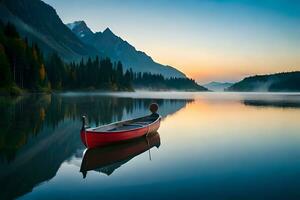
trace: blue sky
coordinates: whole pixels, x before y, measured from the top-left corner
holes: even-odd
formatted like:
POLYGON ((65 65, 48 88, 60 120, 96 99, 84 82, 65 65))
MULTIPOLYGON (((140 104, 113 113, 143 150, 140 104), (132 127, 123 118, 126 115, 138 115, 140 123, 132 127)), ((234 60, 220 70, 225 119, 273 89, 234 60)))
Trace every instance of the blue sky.
POLYGON ((65 23, 83 19, 93 31, 102 31, 107 27, 140 50, 144 51, 160 63, 174 66, 201 83, 212 81, 236 81, 248 75, 300 70, 300 1, 252 0, 239 1, 235 0, 187 0, 183 1, 179 0, 144 1, 132 0, 87 0, 83 1, 77 0, 44 0, 56 9, 61 18, 65 23))

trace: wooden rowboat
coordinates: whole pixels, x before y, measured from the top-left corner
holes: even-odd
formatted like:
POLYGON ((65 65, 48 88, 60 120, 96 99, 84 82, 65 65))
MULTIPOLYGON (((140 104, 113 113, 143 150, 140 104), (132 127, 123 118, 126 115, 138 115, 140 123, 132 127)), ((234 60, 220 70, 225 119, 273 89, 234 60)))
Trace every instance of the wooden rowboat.
POLYGON ((150 134, 145 137, 142 137, 125 142, 117 144, 109 145, 103 147, 99 147, 86 150, 83 157, 81 165, 80 172, 82 172, 84 179, 86 176, 88 171, 94 170, 105 174, 109 176, 118 168, 133 158, 139 155, 155 146, 155 147, 159 148, 160 144, 160 135, 156 132, 150 134))
POLYGON ((151 104, 150 109, 152 114, 147 116, 130 120, 118 122, 94 128, 90 128, 86 127, 85 122, 85 117, 83 117, 83 123, 81 131, 81 139, 84 145, 88 148, 92 148, 105 145, 124 141, 136 138, 155 132, 159 129, 160 126, 161 116, 155 112, 157 112, 158 108, 157 104, 151 104))

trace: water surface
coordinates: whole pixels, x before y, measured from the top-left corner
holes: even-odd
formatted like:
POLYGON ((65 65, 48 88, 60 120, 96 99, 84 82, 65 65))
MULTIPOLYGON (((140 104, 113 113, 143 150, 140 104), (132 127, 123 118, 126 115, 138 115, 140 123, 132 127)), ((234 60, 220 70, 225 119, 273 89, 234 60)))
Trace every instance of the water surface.
POLYGON ((139 92, 134 93, 67 93, 56 95, 37 95, 14 99, 1 97, 0 102, 1 121, 0 122, 0 199, 120 199, 155 199, 159 198, 172 199, 176 198, 215 199, 300 199, 300 122, 300 94, 279 93, 219 93, 139 92), (158 134, 149 139, 143 138, 126 143, 98 149, 88 153, 80 141, 79 130, 81 126, 80 117, 87 114, 90 125, 94 126, 149 114, 148 105, 152 102, 158 102, 163 119, 158 134), (84 153, 86 153, 85 159, 93 163, 85 174, 80 172, 84 153))

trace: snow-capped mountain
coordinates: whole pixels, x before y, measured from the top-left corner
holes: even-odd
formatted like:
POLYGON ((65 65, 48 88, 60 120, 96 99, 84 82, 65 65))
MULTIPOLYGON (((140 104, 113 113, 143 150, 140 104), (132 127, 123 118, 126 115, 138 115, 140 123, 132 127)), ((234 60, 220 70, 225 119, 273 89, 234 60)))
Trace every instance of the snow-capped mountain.
POLYGON ((82 38, 84 37, 86 39, 92 37, 93 37, 94 33, 89 29, 84 21, 75 21, 75 22, 67 24, 68 28, 74 33, 75 33, 77 37, 82 38))

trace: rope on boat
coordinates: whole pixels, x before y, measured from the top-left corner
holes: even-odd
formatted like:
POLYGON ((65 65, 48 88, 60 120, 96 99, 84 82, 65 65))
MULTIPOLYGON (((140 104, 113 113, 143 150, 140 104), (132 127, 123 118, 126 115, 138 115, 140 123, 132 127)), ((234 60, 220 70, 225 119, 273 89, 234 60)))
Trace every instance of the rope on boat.
MULTIPOLYGON (((148 138, 148 133, 147 133, 146 137, 148 148, 149 158, 150 162, 152 160, 151 155, 151 153, 150 148, 151 150, 148 138)), ((149 129, 148 128, 148 130, 149 130, 149 129)))

